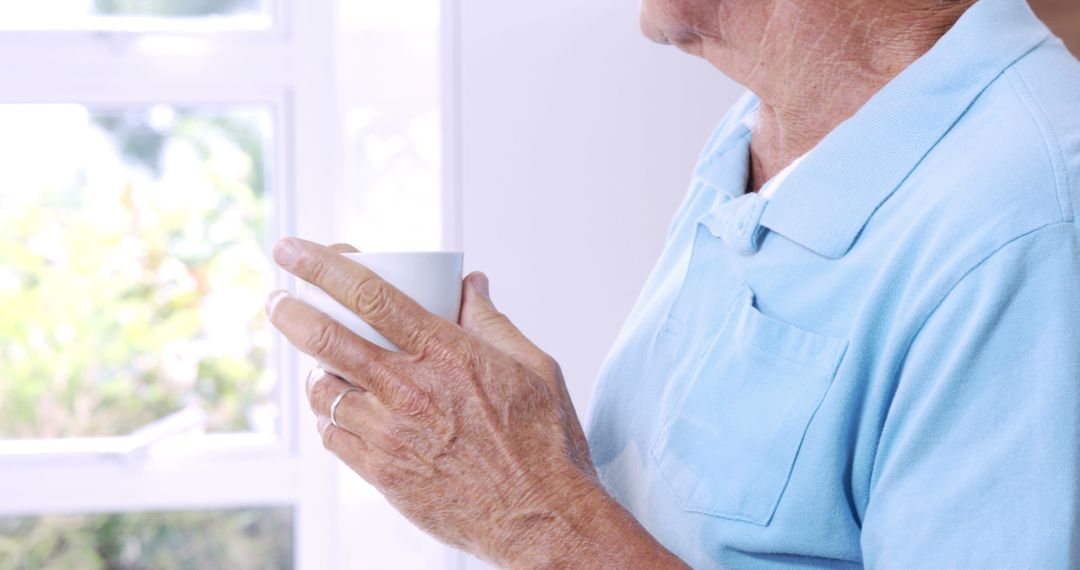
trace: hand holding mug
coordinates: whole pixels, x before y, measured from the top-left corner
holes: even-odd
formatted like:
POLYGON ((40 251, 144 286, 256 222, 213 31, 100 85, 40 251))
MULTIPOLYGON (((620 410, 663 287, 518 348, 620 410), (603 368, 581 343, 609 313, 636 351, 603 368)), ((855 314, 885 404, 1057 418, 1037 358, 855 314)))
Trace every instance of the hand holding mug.
POLYGON ((380 491, 408 518, 440 539, 499 563, 514 565, 558 564, 557 556, 580 558, 597 541, 588 524, 602 511, 614 512, 614 525, 630 517, 617 508, 598 485, 586 443, 557 363, 525 338, 512 323, 492 306, 486 276, 474 272, 464 282, 459 322, 437 316, 370 269, 332 249, 296 238, 285 238, 274 248, 274 258, 283 268, 325 292, 396 347, 396 352, 362 337, 331 317, 282 290, 271 294, 266 305, 270 320, 298 349, 314 357, 320 365, 308 375, 308 394, 325 446, 380 491), (336 399, 335 426, 328 417, 336 399))

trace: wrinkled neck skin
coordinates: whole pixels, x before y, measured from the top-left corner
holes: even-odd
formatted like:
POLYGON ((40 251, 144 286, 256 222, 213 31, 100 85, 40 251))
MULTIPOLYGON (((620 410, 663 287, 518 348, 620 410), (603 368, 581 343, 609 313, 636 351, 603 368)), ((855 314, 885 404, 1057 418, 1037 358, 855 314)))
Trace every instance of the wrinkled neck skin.
POLYGON ((839 124, 851 116, 888 82, 926 52, 944 35, 975 0, 739 0, 717 2, 712 35, 699 28, 690 43, 671 42, 705 59, 759 96, 762 104, 752 134, 750 191, 756 191, 786 166, 812 148, 839 124), (760 8, 745 9, 736 5, 748 1, 757 2, 760 8))

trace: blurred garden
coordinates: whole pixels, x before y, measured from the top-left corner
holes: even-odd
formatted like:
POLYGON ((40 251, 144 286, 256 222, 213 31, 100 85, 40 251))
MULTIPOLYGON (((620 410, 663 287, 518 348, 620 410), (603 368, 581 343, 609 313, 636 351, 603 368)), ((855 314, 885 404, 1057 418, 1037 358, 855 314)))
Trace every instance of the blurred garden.
MULTIPOLYGON (((0 155, 6 158, 0 173, 0 358, 0 438, 24 440, 126 435, 179 410, 201 410, 205 432, 277 432, 278 414, 271 339, 261 302, 274 283, 266 254, 272 204, 262 162, 271 145, 271 115, 263 108, 184 108, 165 105, 107 108, 54 105, 0 105, 0 155)), ((205 512, 56 515, 0 519, 0 569, 74 569, 287 568, 292 566, 292 510, 287 508, 205 512)))
POLYGON ((2 135, 6 156, 19 158, 19 164, 1 174, 0 234, 0 337, 7 339, 0 356, 0 438, 50 438, 123 435, 187 406, 206 410, 208 431, 273 430, 276 412, 273 401, 274 380, 267 362, 270 339, 260 302, 273 283, 265 255, 268 209, 261 163, 270 125, 265 110, 187 110, 164 106, 103 110, 73 105, 0 106, 0 124, 19 127, 2 135))

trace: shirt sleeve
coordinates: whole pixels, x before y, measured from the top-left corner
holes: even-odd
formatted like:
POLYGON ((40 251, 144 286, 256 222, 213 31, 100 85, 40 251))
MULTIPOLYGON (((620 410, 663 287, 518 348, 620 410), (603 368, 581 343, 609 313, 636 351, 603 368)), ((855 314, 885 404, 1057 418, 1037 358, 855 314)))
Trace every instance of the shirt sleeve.
POLYGON ((1080 237, 1076 224, 1062 223, 1045 227, 1007 243, 963 277, 925 321, 906 355, 878 444, 861 538, 865 565, 871 568, 1080 568, 1080 338, 1080 237))

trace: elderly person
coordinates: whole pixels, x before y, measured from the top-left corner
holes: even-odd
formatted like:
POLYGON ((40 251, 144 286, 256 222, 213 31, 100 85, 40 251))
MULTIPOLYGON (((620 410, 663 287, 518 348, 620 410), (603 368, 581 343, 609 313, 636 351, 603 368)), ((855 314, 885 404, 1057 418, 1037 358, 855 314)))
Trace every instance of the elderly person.
POLYGON ((274 258, 288 271, 327 290, 404 350, 382 351, 282 291, 267 301, 271 321, 297 346, 323 364, 309 376, 309 394, 326 446, 420 526, 447 542, 509 567, 674 568, 898 567, 1063 568, 1080 564, 1080 130, 1080 65, 1020 0, 644 0, 641 26, 648 37, 698 55, 749 88, 709 139, 669 233, 666 247, 603 368, 586 441, 556 364, 494 308, 482 273, 466 278, 460 323, 437 319, 365 268, 324 247, 292 238, 278 243, 274 258), (345 395, 332 423, 331 401, 345 395))

